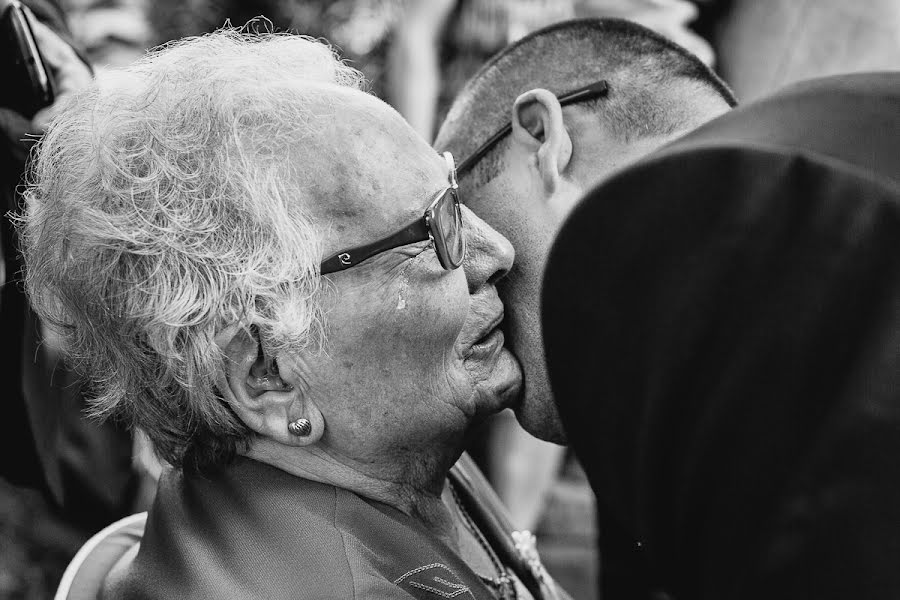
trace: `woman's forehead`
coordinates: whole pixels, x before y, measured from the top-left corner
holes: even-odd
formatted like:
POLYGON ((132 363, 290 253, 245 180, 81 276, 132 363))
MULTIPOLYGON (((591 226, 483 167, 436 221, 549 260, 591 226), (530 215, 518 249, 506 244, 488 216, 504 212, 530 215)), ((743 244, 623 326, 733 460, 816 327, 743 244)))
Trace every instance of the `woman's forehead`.
POLYGON ((356 91, 356 97, 341 103, 346 118, 336 118, 326 125, 328 134, 311 143, 300 143, 298 149, 301 166, 298 171, 306 209, 314 219, 322 219, 330 224, 330 229, 343 235, 356 233, 364 241, 368 236, 387 233, 422 215, 433 196, 448 184, 448 168, 446 163, 394 110, 375 98, 356 91))

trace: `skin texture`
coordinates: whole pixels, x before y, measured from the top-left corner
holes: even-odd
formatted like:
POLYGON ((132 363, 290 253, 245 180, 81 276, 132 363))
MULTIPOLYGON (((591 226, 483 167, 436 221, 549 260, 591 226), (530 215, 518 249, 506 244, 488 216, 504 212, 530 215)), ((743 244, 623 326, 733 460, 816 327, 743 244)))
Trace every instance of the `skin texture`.
MULTIPOLYGON (((430 241, 413 244, 383 253, 349 270, 329 275, 325 284, 325 351, 268 356, 247 328, 236 327, 220 336, 219 343, 231 360, 221 384, 236 413, 258 436, 247 454, 300 476, 329 483, 393 505, 440 530, 448 526, 448 514, 440 499, 447 471, 461 452, 463 435, 477 417, 511 406, 518 392, 522 376, 498 329, 490 345, 477 343, 502 319, 503 309, 494 283, 510 269, 514 255, 510 243, 464 207, 468 251, 464 267, 449 272, 441 267, 430 241), (313 432, 304 438, 288 434, 287 423, 302 416, 313 423, 313 432)), ((324 88, 316 117, 322 124, 322 135, 306 139, 297 151, 302 189, 310 191, 304 207, 314 223, 326 224, 322 256, 378 239, 421 217, 427 205, 448 185, 448 165, 389 106, 356 90, 324 88)))
MULTIPOLYGON (((543 440, 564 444, 565 437, 552 395, 547 373, 540 324, 540 295, 543 271, 552 241, 562 222, 585 191, 615 172, 685 132, 679 131, 669 135, 625 142, 611 135, 590 112, 576 105, 562 109, 554 95, 544 89, 533 89, 519 96, 512 109, 512 134, 502 151, 504 168, 498 176, 478 188, 470 178, 462 177, 459 183, 468 207, 510 240, 518 253, 510 275, 499 284, 501 297, 507 308, 506 330, 508 343, 521 364, 525 375, 523 398, 516 410, 516 416, 525 430, 543 440)), ((708 120, 729 109, 723 100, 697 100, 698 122, 708 120)))

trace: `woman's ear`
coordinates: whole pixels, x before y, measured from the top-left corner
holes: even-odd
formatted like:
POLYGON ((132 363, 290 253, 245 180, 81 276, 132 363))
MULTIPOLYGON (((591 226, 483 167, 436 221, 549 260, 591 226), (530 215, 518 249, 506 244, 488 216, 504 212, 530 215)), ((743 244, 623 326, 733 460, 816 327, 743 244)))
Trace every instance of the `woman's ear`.
POLYGON ((534 89, 521 94, 515 101, 512 113, 512 142, 519 145, 532 154, 546 193, 551 196, 559 188, 562 174, 568 166, 572 153, 572 142, 563 120, 562 107, 554 94, 544 89, 534 89))
MULTIPOLYGON (((302 381, 292 381, 292 375, 282 375, 277 358, 269 354, 261 340, 257 328, 239 324, 227 328, 216 336, 216 342, 223 354, 223 367, 217 379, 217 386, 221 395, 245 425, 258 435, 290 446, 306 446, 318 442, 324 431, 324 418, 316 406, 305 394, 302 381), (288 424, 301 417, 310 421, 312 428, 308 435, 299 436, 290 432, 288 424)), ((296 373, 298 369, 290 369, 291 374, 296 373)))

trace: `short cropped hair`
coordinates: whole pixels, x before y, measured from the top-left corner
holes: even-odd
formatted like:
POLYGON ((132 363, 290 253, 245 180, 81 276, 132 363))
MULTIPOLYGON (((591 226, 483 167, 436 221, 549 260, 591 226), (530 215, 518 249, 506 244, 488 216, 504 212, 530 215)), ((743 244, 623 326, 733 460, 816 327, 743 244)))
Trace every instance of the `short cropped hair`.
MULTIPOLYGON (((606 97, 579 106, 592 106, 610 133, 625 141, 669 134, 700 123, 682 90, 687 89, 719 97, 732 107, 737 103, 728 86, 696 57, 676 44, 644 27, 625 20, 592 18, 564 21, 534 32, 499 52, 468 81, 451 106, 436 138, 435 147, 441 151, 449 150, 460 160, 465 159, 495 131, 509 121, 511 108, 518 95, 535 88, 543 88, 557 94, 568 92, 603 79, 609 82, 610 90, 606 97)), ((494 178, 502 169, 501 150, 509 141, 504 139, 476 165, 470 176, 480 185, 494 178)))
POLYGON ((225 358, 213 339, 224 328, 236 323, 257 333, 266 350, 303 349, 321 341, 321 311, 318 294, 321 240, 302 210, 297 171, 303 167, 291 155, 305 137, 316 134, 310 99, 332 85, 361 88, 360 73, 342 63, 326 44, 302 36, 242 33, 230 29, 160 47, 126 69, 104 75, 87 89, 76 94, 50 126, 36 152, 25 196, 27 213, 18 222, 26 265, 26 289, 39 316, 60 332, 76 367, 91 381, 93 414, 105 417, 114 416, 145 430, 160 456, 174 465, 203 467, 228 461, 252 435, 221 397, 214 380, 225 358))

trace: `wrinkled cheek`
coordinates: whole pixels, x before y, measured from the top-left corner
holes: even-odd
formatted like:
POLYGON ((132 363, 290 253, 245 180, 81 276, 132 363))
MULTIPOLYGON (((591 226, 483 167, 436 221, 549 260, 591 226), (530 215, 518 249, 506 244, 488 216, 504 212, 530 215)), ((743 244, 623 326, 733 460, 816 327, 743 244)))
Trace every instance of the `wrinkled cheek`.
POLYGON ((435 381, 439 382, 440 389, 435 391, 435 396, 449 398, 450 403, 458 408, 466 415, 470 417, 477 413, 479 384, 487 379, 490 375, 487 371, 481 368, 477 361, 466 359, 468 344, 457 343, 454 347, 452 352, 446 353, 444 361, 440 367, 440 372, 435 374, 435 381))
MULTIPOLYGON (((345 395, 350 392, 369 404, 382 406, 410 417, 407 409, 438 398, 444 403, 454 401, 447 394, 458 394, 463 386, 456 376, 448 380, 448 367, 455 363, 456 345, 468 308, 468 292, 464 276, 442 271, 430 277, 410 269, 408 279, 405 272, 389 285, 352 297, 353 310, 335 311, 328 320, 333 336, 329 341, 329 380, 322 383, 328 390, 345 395)), ((382 420, 389 416, 372 414, 371 419, 382 420)))
POLYGON ((444 277, 435 282, 414 282, 405 287, 402 279, 397 289, 396 304, 393 300, 382 312, 377 324, 362 336, 364 343, 374 343, 370 351, 389 373, 391 380, 405 380, 401 385, 418 391, 419 395, 446 398, 448 393, 457 394, 464 383, 457 375, 448 380, 448 374, 458 362, 457 341, 465 321, 468 305, 468 294, 464 279, 460 282, 444 277), (448 383, 452 383, 450 391, 446 389, 448 383))
POLYGON ((410 323, 411 327, 405 327, 405 340, 410 346, 427 350, 435 356, 449 356, 454 353, 457 339, 463 322, 463 317, 456 314, 452 307, 444 305, 436 305, 431 307, 419 318, 414 320, 415 324, 410 323))

